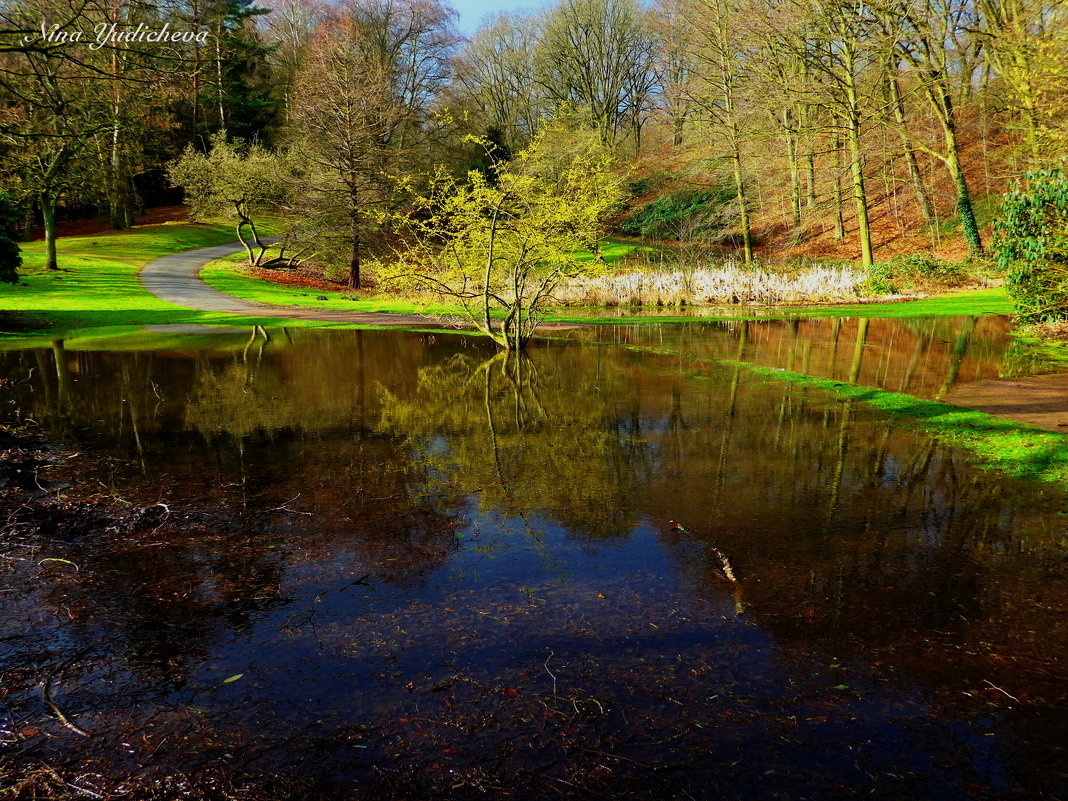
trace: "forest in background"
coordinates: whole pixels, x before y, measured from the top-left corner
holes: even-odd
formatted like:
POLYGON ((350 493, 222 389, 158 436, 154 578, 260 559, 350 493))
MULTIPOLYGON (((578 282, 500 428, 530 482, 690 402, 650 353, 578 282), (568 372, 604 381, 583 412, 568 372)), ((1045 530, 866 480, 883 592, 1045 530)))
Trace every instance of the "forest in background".
POLYGON ((212 175, 231 175, 230 216, 270 207, 289 221, 290 252, 306 254, 358 287, 360 262, 377 255, 392 234, 382 215, 408 206, 405 190, 442 171, 462 182, 471 171, 489 174, 548 129, 547 162, 595 145, 609 153, 624 181, 613 225, 623 234, 714 245, 744 261, 802 256, 859 259, 862 267, 903 252, 932 250, 948 258, 982 257, 999 197, 1032 170, 1060 166, 1068 137, 1068 32, 1057 0, 661 0, 648 7, 634 0, 565 0, 534 14, 504 13, 487 19, 470 39, 458 35, 455 12, 438 0, 352 0, 335 4, 287 0, 260 7, 251 0, 168 2, 18 0, 0 5, 0 176, 27 237, 39 226, 51 240, 59 219, 106 215, 114 229, 133 225, 144 208, 181 202, 167 166, 189 149, 204 155, 212 175), (107 35, 112 30, 160 29, 206 34, 164 43, 107 35))

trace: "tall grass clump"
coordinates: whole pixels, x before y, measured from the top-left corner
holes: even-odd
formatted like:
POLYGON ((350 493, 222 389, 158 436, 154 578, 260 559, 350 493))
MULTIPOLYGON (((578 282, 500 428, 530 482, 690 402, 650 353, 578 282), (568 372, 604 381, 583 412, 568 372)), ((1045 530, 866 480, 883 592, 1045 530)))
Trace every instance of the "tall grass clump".
POLYGON ((788 271, 746 268, 734 262, 726 262, 718 265, 703 265, 671 263, 619 272, 613 275, 601 275, 572 279, 557 288, 553 296, 558 303, 569 306, 611 306, 644 305, 667 306, 748 304, 770 305, 854 301, 860 298, 868 277, 864 271, 850 265, 820 265, 788 271))

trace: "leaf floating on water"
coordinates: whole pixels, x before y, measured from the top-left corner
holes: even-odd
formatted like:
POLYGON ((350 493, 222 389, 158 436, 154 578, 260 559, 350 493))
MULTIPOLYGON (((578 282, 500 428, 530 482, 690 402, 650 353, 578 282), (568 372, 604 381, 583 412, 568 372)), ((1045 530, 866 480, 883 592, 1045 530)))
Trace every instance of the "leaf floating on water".
POLYGON ((236 681, 242 678, 244 674, 240 673, 232 676, 224 680, 221 684, 228 684, 236 681))

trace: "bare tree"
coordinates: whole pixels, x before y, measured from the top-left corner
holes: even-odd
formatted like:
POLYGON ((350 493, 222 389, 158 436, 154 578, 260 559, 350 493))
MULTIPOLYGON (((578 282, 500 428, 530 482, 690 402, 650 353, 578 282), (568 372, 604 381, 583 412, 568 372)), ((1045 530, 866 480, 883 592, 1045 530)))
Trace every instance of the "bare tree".
POLYGON ((452 100, 476 113, 484 130, 496 129, 504 143, 512 150, 524 148, 550 111, 538 84, 534 60, 537 44, 538 24, 532 17, 519 14, 501 14, 479 30, 456 60, 452 100))
POLYGON ((539 83, 553 101, 588 114, 590 123, 600 131, 605 141, 616 141, 623 135, 630 134, 638 148, 644 120, 651 109, 656 74, 654 68, 656 41, 650 32, 645 13, 636 0, 564 0, 546 14, 538 51, 539 83))
POLYGON ((445 77, 453 43, 449 13, 441 6, 415 1, 371 0, 350 3, 319 26, 295 81, 288 131, 294 148, 303 159, 298 213, 310 219, 323 251, 347 262, 349 288, 361 287, 361 266, 368 241, 381 227, 376 222, 377 213, 396 198, 397 176, 402 175, 429 135, 428 116, 431 102, 445 77))
POLYGON ((739 4, 733 0, 680 0, 680 10, 690 22, 689 56, 693 65, 693 74, 687 84, 689 100, 696 115, 700 115, 715 144, 729 164, 734 186, 739 221, 742 229, 743 257, 747 265, 753 261, 753 245, 743 152, 743 143, 746 133, 743 127, 745 108, 742 94, 752 77, 742 38, 745 30, 739 4))

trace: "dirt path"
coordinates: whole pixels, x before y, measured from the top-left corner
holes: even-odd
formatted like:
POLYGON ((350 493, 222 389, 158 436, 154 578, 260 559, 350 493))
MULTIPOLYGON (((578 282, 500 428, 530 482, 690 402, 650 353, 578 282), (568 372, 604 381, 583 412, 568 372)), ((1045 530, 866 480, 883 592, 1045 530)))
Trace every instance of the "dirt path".
POLYGON ((1052 374, 1022 378, 981 380, 959 385, 941 399, 945 403, 968 408, 1060 433, 1068 433, 1068 374, 1052 374))
POLYGON ((139 274, 140 281, 147 290, 161 300, 201 311, 224 312, 252 316, 350 323, 379 326, 437 326, 441 324, 428 316, 384 313, 344 312, 293 306, 276 306, 244 300, 212 288, 199 278, 199 272, 207 263, 242 250, 240 243, 235 243, 195 249, 154 259, 143 267, 139 274))

